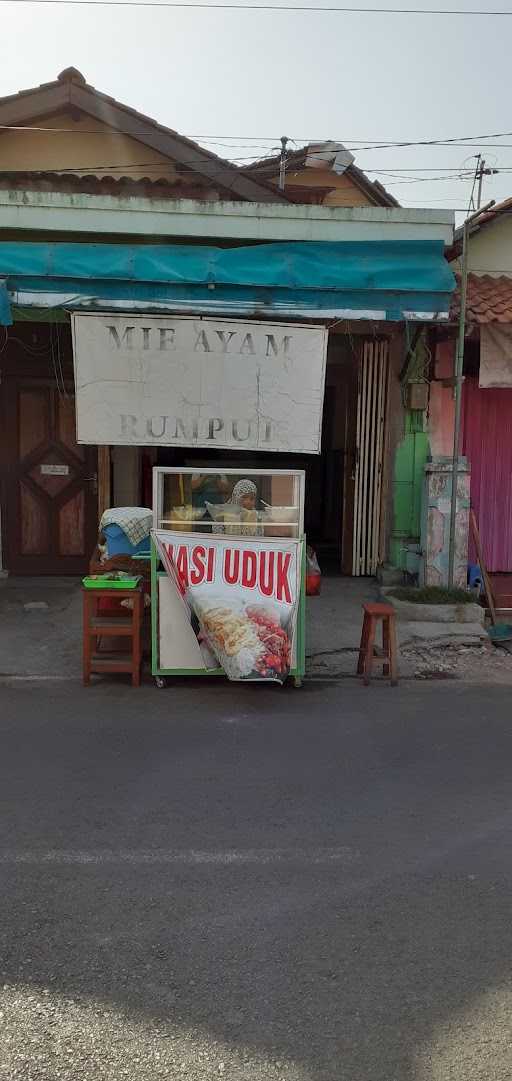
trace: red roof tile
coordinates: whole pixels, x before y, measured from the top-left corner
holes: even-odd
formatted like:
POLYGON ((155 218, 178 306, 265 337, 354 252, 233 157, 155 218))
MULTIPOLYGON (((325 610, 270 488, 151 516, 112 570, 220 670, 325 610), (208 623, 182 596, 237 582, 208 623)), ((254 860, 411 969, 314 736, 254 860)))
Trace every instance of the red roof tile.
MULTIPOLYGON (((96 195, 133 196, 146 197, 152 199, 178 199, 189 198, 204 201, 220 199, 221 195, 213 185, 207 187, 199 180, 192 178, 188 181, 186 176, 178 177, 175 181, 162 178, 119 176, 86 174, 75 174, 70 172, 36 171, 0 171, 0 189, 52 192, 84 193, 96 195)), ((237 196, 230 197, 236 202, 237 196)))
MULTIPOLYGON (((512 277, 504 275, 499 276, 468 274, 466 318, 467 322, 480 324, 491 323, 512 323, 512 277)), ((460 276, 457 287, 453 295, 450 313, 451 320, 458 319, 460 311, 460 276)))

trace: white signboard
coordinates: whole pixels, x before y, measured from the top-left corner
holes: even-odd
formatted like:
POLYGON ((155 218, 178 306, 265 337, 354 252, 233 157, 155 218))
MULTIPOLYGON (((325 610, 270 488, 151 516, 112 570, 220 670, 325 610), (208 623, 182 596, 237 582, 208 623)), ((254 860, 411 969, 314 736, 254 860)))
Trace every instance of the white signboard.
POLYGON ((65 476, 69 475, 69 466, 50 463, 51 464, 41 464, 40 471, 42 475, 65 476))
POLYGON ((326 328, 300 325, 181 317, 75 314, 72 319, 78 443, 122 445, 165 445, 320 453, 327 336, 326 328))

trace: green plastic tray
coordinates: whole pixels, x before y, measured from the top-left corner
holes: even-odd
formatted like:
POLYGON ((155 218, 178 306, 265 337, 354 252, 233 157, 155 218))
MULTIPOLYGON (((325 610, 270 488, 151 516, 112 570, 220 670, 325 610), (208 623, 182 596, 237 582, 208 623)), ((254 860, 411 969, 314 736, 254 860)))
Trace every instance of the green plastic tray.
POLYGON ((81 580, 85 589, 136 589, 143 576, 131 576, 124 579, 108 579, 108 577, 101 577, 95 578, 89 577, 85 577, 81 580))

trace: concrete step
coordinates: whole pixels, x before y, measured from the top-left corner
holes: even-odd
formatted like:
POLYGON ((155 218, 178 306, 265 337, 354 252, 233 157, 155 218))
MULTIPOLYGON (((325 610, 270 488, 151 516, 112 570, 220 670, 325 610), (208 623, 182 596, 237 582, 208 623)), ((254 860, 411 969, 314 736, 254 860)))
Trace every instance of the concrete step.
POLYGON ((377 569, 377 580, 381 586, 386 586, 403 585, 403 571, 389 564, 384 564, 377 569))
POLYGON ((448 646, 477 646, 489 640, 488 636, 481 623, 431 623, 422 621, 399 623, 397 627, 400 647, 416 648, 422 644, 437 648, 448 646))

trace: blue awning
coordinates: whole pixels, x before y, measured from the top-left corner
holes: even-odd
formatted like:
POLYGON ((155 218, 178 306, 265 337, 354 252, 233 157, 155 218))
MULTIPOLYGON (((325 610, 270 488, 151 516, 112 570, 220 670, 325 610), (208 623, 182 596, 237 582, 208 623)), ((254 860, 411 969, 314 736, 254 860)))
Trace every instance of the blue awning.
MULTIPOLYGON (((87 307, 94 309, 152 307, 212 312, 255 314, 333 315, 401 320, 413 316, 429 318, 447 313, 455 279, 444 257, 443 241, 287 242, 225 248, 185 245, 30 243, 0 241, 0 279, 4 277, 11 302, 49 307, 63 305, 71 309, 87 307)), ((0 322, 7 323, 10 315, 0 301, 0 322)))
POLYGON ((0 325, 5 325, 3 326, 11 325, 13 321, 12 318, 10 303, 6 280, 0 279, 0 325))

